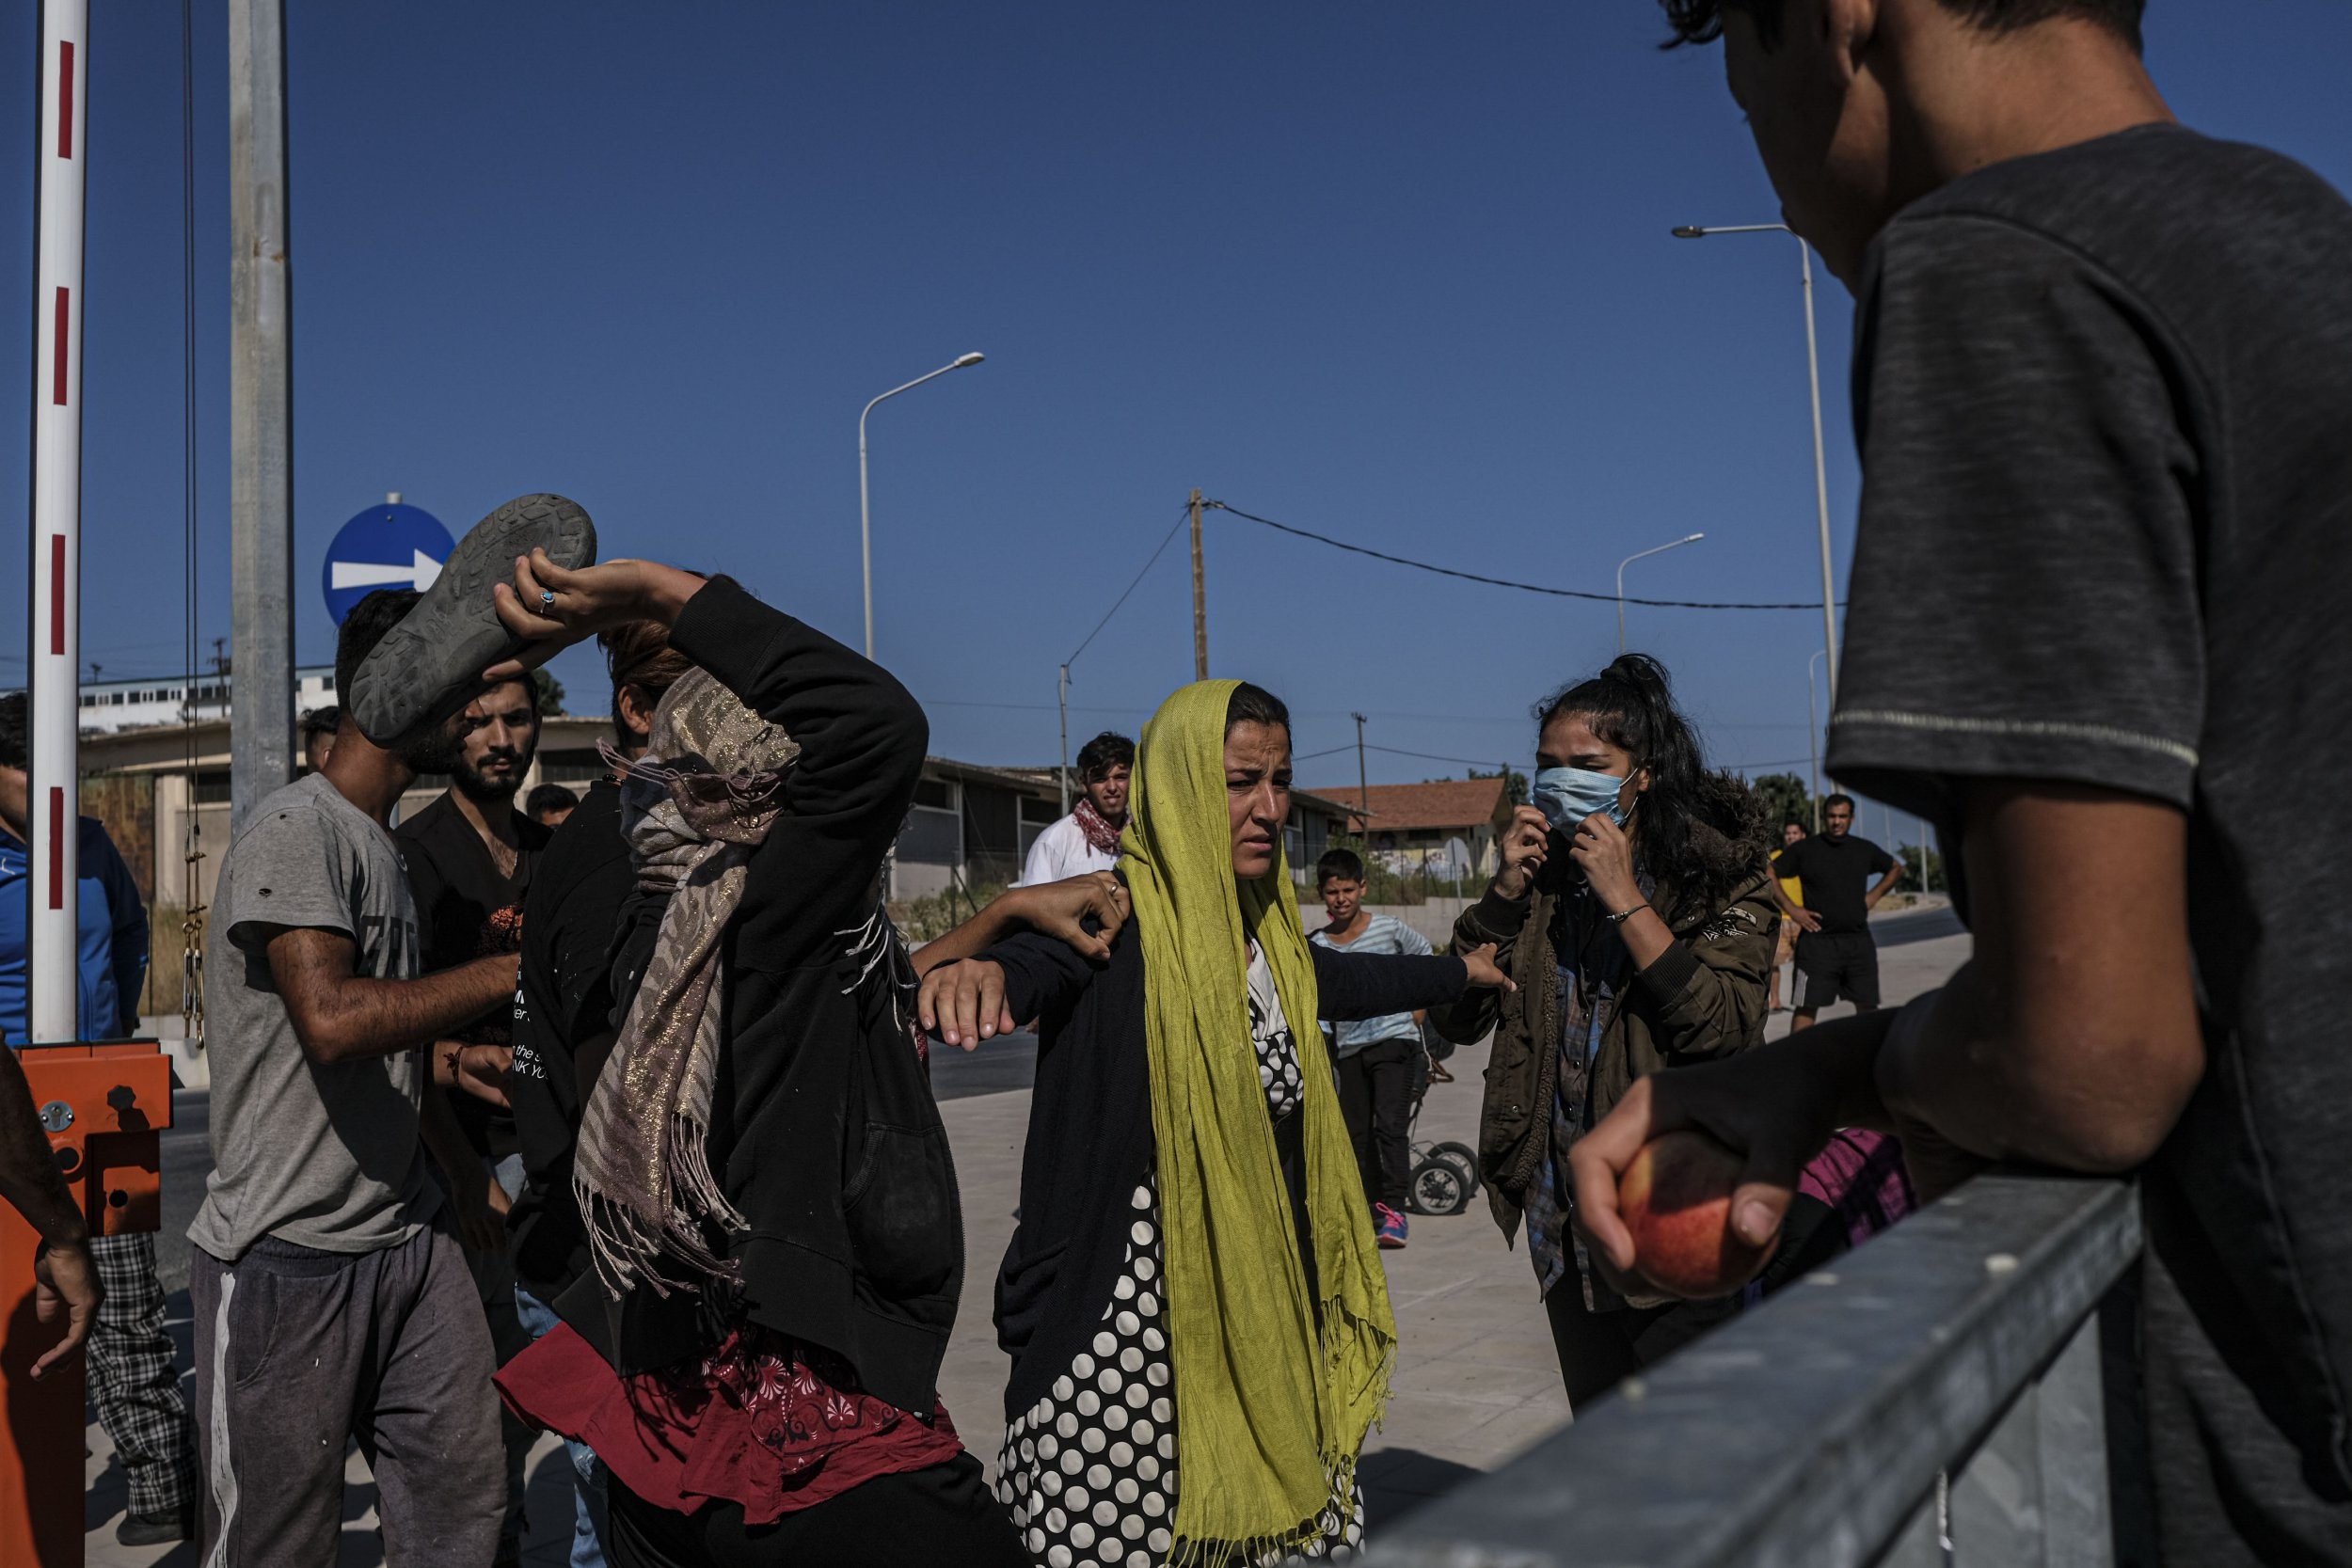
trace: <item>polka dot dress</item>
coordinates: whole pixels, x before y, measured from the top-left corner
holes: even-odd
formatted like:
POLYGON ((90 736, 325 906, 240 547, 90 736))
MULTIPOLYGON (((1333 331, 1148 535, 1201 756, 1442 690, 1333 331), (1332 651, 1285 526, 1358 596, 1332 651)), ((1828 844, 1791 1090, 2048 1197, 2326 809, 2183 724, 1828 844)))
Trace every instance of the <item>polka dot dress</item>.
MULTIPOLYGON (((1104 1564, 1121 1568, 1158 1568, 1172 1548, 1178 1474, 1172 1380, 1162 1303, 1162 1256, 1155 1177, 1134 1189, 1125 1260, 1095 1337, 1036 1404, 1011 1420, 999 1459, 998 1495, 1022 1533, 1032 1560, 1045 1568, 1104 1564)), ((1252 944, 1249 976, 1251 1032, 1270 1113, 1279 1118, 1296 1110, 1302 1091, 1296 1045, 1281 1013, 1269 968, 1252 944)), ((1362 1504, 1359 1491, 1344 1517, 1335 1505, 1319 1519, 1321 1534, 1294 1554, 1307 1560, 1345 1560, 1362 1546, 1362 1504)))

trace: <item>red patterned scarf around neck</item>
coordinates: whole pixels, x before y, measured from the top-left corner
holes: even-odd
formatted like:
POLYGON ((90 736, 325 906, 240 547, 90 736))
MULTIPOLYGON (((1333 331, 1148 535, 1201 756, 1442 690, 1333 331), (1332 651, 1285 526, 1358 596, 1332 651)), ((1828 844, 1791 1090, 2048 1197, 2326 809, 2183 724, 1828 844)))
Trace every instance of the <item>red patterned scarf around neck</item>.
POLYGON ((1115 826, 1098 811, 1090 798, 1082 794, 1073 815, 1090 847, 1100 853, 1115 855, 1119 852, 1119 842, 1123 824, 1115 826))

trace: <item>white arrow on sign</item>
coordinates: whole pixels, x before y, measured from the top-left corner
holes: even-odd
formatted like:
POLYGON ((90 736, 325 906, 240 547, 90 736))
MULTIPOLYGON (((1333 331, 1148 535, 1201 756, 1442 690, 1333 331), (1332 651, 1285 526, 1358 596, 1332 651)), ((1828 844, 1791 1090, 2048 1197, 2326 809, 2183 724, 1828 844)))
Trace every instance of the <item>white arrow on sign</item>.
POLYGON ((330 583, 334 590, 398 585, 408 585, 421 592, 430 588, 441 572, 442 564, 417 549, 409 565, 336 561, 331 563, 330 583))

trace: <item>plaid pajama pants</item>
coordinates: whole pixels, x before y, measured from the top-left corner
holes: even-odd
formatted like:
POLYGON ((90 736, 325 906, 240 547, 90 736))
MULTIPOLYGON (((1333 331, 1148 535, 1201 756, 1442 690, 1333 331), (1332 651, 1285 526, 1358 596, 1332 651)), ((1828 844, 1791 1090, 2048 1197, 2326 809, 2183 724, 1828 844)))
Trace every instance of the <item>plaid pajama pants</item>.
POLYGON ((91 1250, 105 1295, 87 1349, 88 1396, 128 1477, 130 1512, 141 1514, 177 1513, 195 1505, 197 1478, 194 1437, 172 1342, 165 1331, 166 1298, 158 1277, 154 1234, 136 1233, 92 1238, 91 1250))

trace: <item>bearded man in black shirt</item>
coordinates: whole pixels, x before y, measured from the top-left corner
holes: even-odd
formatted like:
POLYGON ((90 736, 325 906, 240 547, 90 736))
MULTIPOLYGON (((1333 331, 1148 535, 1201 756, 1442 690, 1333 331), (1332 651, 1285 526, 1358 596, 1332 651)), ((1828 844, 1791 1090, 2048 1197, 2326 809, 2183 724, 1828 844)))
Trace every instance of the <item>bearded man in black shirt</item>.
POLYGON ((2103 1338, 2146 1418, 2107 1432, 2117 1475, 2153 1466, 2153 1486, 2119 1494, 2117 1559, 2196 1565, 2352 1564, 2352 1208, 2344 1201, 2344 1144, 2352 1115, 2352 916, 2335 871, 2352 861, 2342 780, 2352 771, 2352 203, 2290 159, 2181 128, 2139 59, 2141 0, 1664 0, 1682 40, 1724 40, 1727 77, 1792 227, 1857 293, 1854 414, 1865 479, 1828 765, 1837 777, 1937 823, 1974 956, 1947 988, 1908 1004, 1642 1083, 1573 1152, 1579 1214, 1613 1265, 1634 1266, 1615 1180, 1655 1133, 1699 1124, 1748 1155, 1732 1222, 1752 1242, 1772 1235, 1805 1159, 1840 1125, 1899 1131, 1931 1197, 1989 1160, 2137 1176, 2147 1243, 2124 1300, 2137 1321, 2103 1338))
MULTIPOLYGON (((421 925, 425 970, 431 972, 520 949, 524 899, 550 832, 516 808, 516 796, 531 768, 540 731, 535 688, 530 680, 512 680, 491 688, 449 721, 456 752, 447 791, 395 829, 421 925)), ((496 1190, 510 1198, 519 1190, 521 1173, 505 1089, 512 1008, 502 1005, 432 1047, 433 1079, 448 1094, 472 1148, 498 1178, 496 1190)), ((512 1263, 503 1250, 468 1255, 501 1360, 530 1342, 516 1317, 512 1263)), ((534 1435, 526 1425, 502 1412, 509 1500, 497 1567, 520 1560, 525 1462, 534 1435)))

